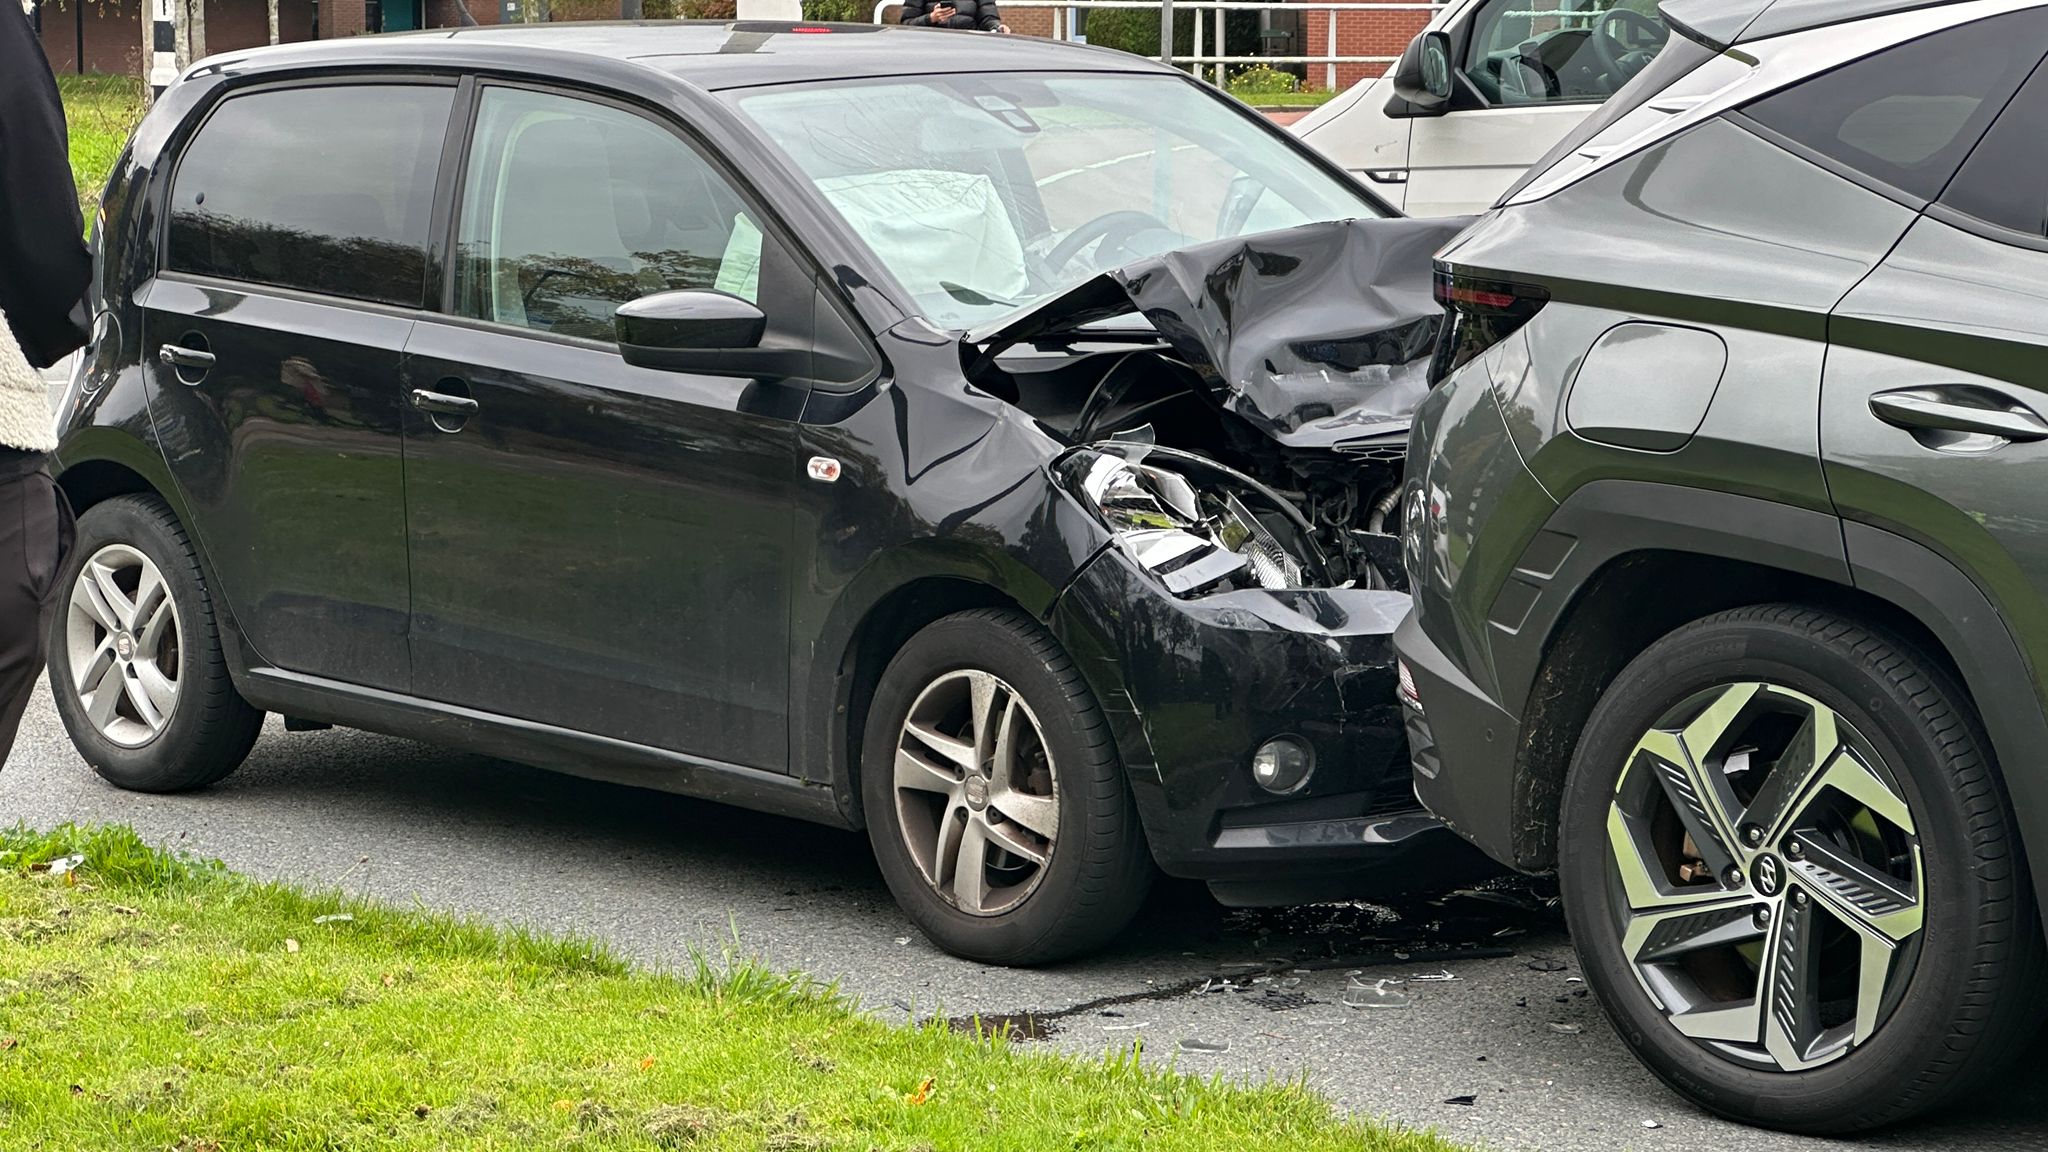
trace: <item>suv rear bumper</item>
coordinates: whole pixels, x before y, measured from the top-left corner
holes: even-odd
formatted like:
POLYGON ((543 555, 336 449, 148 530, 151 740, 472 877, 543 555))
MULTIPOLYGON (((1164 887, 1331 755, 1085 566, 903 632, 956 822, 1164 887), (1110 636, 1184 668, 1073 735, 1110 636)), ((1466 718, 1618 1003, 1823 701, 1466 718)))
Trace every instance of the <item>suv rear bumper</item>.
POLYGON ((1469 680, 1426 634, 1412 610, 1395 631, 1394 648, 1409 670, 1419 700, 1402 696, 1418 798, 1430 811, 1492 858, 1511 862, 1517 860, 1513 813, 1518 809, 1516 761, 1521 724, 1469 680))

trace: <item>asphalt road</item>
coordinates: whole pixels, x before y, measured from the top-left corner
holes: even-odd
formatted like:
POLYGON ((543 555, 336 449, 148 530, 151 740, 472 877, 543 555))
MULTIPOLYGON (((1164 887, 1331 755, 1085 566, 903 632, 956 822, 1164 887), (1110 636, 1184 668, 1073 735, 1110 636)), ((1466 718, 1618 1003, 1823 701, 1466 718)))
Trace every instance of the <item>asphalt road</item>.
MULTIPOLYGON (((0 776, 0 822, 123 821, 149 839, 221 858, 237 869, 553 931, 598 937, 649 966, 683 965, 693 947, 715 953, 728 946, 841 983, 868 1008, 890 1018, 1032 1013, 1046 1044, 1090 1054, 1143 1041, 1146 1055, 1205 1075, 1306 1077, 1344 1108, 1498 1149, 1823 1149, 1834 1145, 1746 1130, 1714 1120, 1673 1096, 1633 1063, 1575 977, 1578 965, 1541 888, 1512 881, 1482 895, 1422 893, 1387 906, 1337 905, 1253 913, 1220 910, 1198 886, 1162 886, 1139 922, 1108 954, 1038 972, 989 969, 935 951, 895 909, 860 835, 592 782, 353 731, 286 733, 274 720, 243 770, 204 793, 161 798, 120 792, 100 781, 76 756, 42 691, 0 776), (1407 998, 1407 1008, 1359 1008, 1343 1003, 1352 970, 1361 982, 1407 998)), ((1881 1147, 1990 1150, 2048 1148, 2047 1043, 2002 1087, 1935 1121, 1886 1135, 1881 1147)))

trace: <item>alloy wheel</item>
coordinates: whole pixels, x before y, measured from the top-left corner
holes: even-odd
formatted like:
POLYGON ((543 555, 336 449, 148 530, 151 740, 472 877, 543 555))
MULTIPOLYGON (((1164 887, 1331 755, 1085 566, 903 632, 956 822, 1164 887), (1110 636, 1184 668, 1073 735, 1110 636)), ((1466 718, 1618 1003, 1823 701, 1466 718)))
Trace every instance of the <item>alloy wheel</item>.
POLYGON ((147 744, 163 730, 178 704, 182 657, 180 617, 161 572, 148 557, 129 545, 116 543, 103 546, 85 562, 71 590, 65 620, 65 642, 72 680, 84 713, 95 729, 113 743, 130 748, 147 744))
POLYGON ((1029 897, 1046 874, 1059 830, 1056 770, 1035 714, 1010 685, 990 673, 972 669, 948 672, 927 685, 912 704, 899 737, 894 767, 894 791, 899 827, 911 857, 927 882, 952 906, 970 915, 993 916, 1012 910, 1029 897))
POLYGON ((1869 742, 1842 716, 1808 695, 1777 685, 1748 682, 1717 687, 1684 700, 1637 742, 1624 768, 1607 816, 1608 876, 1624 957, 1644 990, 1675 1029, 1726 1060, 1767 1071, 1799 1071, 1831 1062, 1870 1040, 1895 1009, 1919 958, 1925 888, 1920 844, 1913 817, 1896 779, 1869 742))

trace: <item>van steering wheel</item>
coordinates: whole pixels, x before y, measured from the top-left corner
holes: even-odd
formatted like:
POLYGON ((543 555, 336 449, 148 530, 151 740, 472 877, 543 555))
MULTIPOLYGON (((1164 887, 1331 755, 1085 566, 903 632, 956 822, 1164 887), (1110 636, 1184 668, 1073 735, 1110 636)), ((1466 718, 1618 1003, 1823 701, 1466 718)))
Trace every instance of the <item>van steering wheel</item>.
POLYGON ((1590 38, 1591 46, 1599 62, 1617 90, 1646 66, 1650 58, 1643 55, 1644 49, 1630 47, 1631 42, 1661 45, 1668 39, 1668 29, 1652 19, 1630 9, 1613 8, 1598 21, 1590 38), (1621 36, 1613 35, 1609 30, 1612 25, 1621 25, 1621 36))

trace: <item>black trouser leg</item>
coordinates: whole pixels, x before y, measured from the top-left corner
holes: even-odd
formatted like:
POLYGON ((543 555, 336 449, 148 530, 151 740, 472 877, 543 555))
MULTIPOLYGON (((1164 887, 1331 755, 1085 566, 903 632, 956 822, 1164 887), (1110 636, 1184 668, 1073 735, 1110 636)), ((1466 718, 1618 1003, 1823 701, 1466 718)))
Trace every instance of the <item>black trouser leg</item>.
POLYGON ((25 708, 43 668, 56 576, 69 544, 71 523, 67 504, 47 472, 37 471, 0 482, 0 764, 4 764, 13 745, 25 708))

